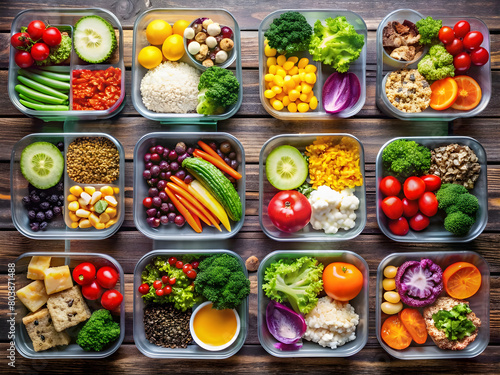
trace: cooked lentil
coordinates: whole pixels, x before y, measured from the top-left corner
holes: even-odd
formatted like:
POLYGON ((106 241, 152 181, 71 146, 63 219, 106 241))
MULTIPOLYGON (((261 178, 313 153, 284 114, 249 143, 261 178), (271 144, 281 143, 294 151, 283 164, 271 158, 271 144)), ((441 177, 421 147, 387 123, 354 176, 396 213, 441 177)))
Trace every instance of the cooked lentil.
POLYGON ((68 175, 74 182, 86 184, 108 184, 118 179, 119 175, 119 152, 115 144, 107 138, 101 137, 83 137, 75 139, 69 146, 67 153, 67 171, 68 175))
POLYGON ((187 348, 187 345, 192 343, 192 339, 189 326, 192 311, 188 309, 184 312, 175 308, 173 304, 149 304, 144 309, 144 318, 143 320, 146 338, 153 344, 163 347, 172 349, 179 348, 187 348))

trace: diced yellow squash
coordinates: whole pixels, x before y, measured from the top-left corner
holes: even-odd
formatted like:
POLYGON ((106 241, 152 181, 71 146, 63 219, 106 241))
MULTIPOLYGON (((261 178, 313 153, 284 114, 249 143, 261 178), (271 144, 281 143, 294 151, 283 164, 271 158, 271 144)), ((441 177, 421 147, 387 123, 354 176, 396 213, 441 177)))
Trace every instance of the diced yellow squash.
POLYGON ((45 276, 44 271, 50 267, 51 257, 47 256, 33 256, 30 261, 28 267, 27 278, 34 280, 43 280, 45 276))
POLYGON ((48 268, 45 272, 45 278, 44 280, 46 293, 49 295, 71 288, 73 285, 71 273, 68 265, 64 265, 64 266, 48 268))
POLYGON ((48 296, 45 289, 44 282, 40 280, 37 280, 18 290, 16 293, 21 302, 32 312, 34 312, 41 308, 48 300, 48 296))

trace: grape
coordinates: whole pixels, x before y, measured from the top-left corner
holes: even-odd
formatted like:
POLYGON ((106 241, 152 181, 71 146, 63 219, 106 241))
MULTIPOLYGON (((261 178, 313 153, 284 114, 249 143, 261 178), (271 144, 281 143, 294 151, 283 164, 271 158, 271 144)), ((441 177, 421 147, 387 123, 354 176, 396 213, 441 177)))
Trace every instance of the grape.
POLYGON ((158 177, 160 173, 160 167, 156 165, 153 165, 150 170, 151 171, 151 175, 154 177, 158 177))
POLYGON ((171 212, 167 215, 169 222, 175 223, 174 222, 177 215, 173 212, 171 212))
POLYGON ((143 173, 143 178, 147 180, 151 179, 152 175, 151 176, 151 171, 149 170, 144 170, 143 173))
POLYGON ((145 165, 145 169, 150 170, 153 165, 153 163, 151 162, 147 162, 145 165))
POLYGON ((194 180, 192 176, 188 174, 187 174, 184 179, 184 182, 187 184, 189 184, 194 180))
POLYGON ((158 178, 151 178, 150 181, 152 185, 150 186, 156 186, 159 180, 158 178))
POLYGON ((45 214, 41 211, 39 211, 36 215, 36 220, 40 222, 44 221, 45 219, 45 214))
POLYGON ((160 218, 162 214, 161 213, 159 210, 155 216, 156 218, 160 218))
POLYGON ((44 231, 47 229, 48 223, 46 221, 42 221, 44 222, 41 222, 39 227, 40 229, 40 230, 44 231))
POLYGON ((229 165, 231 161, 228 157, 225 157, 224 160, 225 163, 229 165))
POLYGON ((29 210, 28 213, 28 217, 30 221, 34 221, 36 218, 36 212, 33 210, 29 210))
POLYGON ((162 203, 161 208, 160 206, 160 210, 163 214, 167 214, 170 210, 169 211, 169 207, 168 203, 162 203))
POLYGON ((236 159, 236 153, 234 152, 230 152, 228 156, 230 160, 231 159, 232 160, 236 159))
POLYGON ((221 33, 223 37, 223 38, 227 38, 231 39, 233 36, 233 32, 230 27, 226 26, 223 26, 221 29, 221 33))
POLYGON ((154 228, 154 217, 148 217, 146 220, 146 222, 150 227, 154 228))
POLYGON ((152 203, 153 201, 153 206, 159 208, 161 206, 162 202, 161 198, 159 196, 155 196, 154 198, 153 196, 152 203))
POLYGON ((166 176, 166 172, 161 172, 159 177, 161 181, 162 180, 166 180, 167 178, 166 176))
POLYGON ((160 226, 160 222, 161 223, 159 218, 154 218, 153 222, 154 228, 156 228, 160 226))
POLYGON ((154 146, 152 146, 149 150, 150 153, 152 154, 156 152, 156 147, 154 146))
POLYGON ((164 215, 163 214, 160 218, 160 223, 163 225, 167 225, 169 222, 168 216, 164 215))
POLYGON ((172 175, 172 172, 170 171, 166 172, 165 173, 165 180, 169 180, 172 175))
POLYGON ((32 231, 37 232, 39 231, 40 227, 38 222, 35 222, 30 224, 30 227, 32 231))
POLYGON ((170 170, 174 172, 178 171, 180 166, 179 167, 179 163, 175 161, 173 161, 170 165, 170 170))
POLYGON ((220 144, 220 150, 223 154, 227 154, 231 152, 231 146, 229 142, 225 141, 220 144))
POLYGON ((54 216, 58 216, 62 213, 62 209, 58 206, 54 207, 53 210, 54 216))
POLYGON ((159 154, 157 153, 155 153, 151 155, 151 162, 156 163, 154 164, 158 164, 160 162, 161 158, 159 154))
POLYGON ((191 156, 186 152, 184 153, 177 158, 178 163, 181 164, 182 164, 183 160, 184 160, 189 157, 191 156))
POLYGON ((144 161, 147 162, 145 163, 150 162, 151 158, 152 155, 150 153, 146 153, 144 156, 144 161))
POLYGON ((147 210, 146 213, 148 217, 155 217, 157 213, 157 209, 155 208, 151 208, 147 210))
POLYGON ((176 172, 175 176, 183 180, 184 180, 186 176, 186 172, 182 169, 177 172, 176 172))
POLYGON ((230 164, 230 167, 234 169, 235 170, 236 170, 239 164, 238 161, 233 159, 232 161, 231 159, 229 166, 230 164))
POLYGON ((186 152, 186 144, 183 142, 178 142, 175 148, 175 151, 178 155, 183 154, 186 152))
POLYGON ((157 183, 157 187, 159 191, 164 190, 167 185, 167 182, 165 180, 161 180, 157 183))
POLYGON ((148 194, 149 197, 154 197, 158 196, 159 192, 157 188, 153 187, 149 189, 148 194))
POLYGON ((173 203, 169 202, 168 205, 169 205, 169 209, 171 212, 175 212, 176 209, 173 203))
POLYGON ((163 202, 168 202, 168 196, 165 191, 160 191, 158 197, 159 195, 160 199, 162 199, 163 202))
POLYGON ((168 154, 169 156, 170 150, 168 148, 164 148, 163 155, 162 154, 163 158, 163 159, 167 160, 168 158, 168 154))
POLYGON ((179 227, 183 227, 185 223, 185 218, 183 216, 179 215, 178 214, 175 218, 175 224, 179 227))
POLYGON ((165 171, 164 172, 169 170, 170 168, 170 167, 167 161, 163 160, 159 163, 159 167, 161 171, 165 171))
POLYGON ((155 150, 157 154, 162 155, 164 151, 164 147, 159 145, 160 146, 156 146, 156 150, 155 150))
POLYGON ((195 149, 193 147, 189 147, 187 150, 187 152, 189 155, 193 155, 195 149))
POLYGON ((172 161, 176 160, 178 157, 178 155, 176 151, 175 150, 171 150, 169 154, 168 155, 168 159, 172 161))

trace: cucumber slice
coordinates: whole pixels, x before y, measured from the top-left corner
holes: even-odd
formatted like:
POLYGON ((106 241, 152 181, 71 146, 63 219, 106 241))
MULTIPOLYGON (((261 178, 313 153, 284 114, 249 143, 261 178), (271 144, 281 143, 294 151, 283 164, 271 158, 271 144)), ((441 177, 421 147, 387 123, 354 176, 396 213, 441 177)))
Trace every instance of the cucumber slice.
POLYGON ((74 25, 74 49, 78 56, 83 60, 90 63, 100 63, 109 59, 109 58, 116 48, 117 44, 115 32, 111 24, 100 16, 84 16, 74 25))
POLYGON ((21 155, 20 164, 21 171, 26 180, 35 187, 41 189, 47 189, 56 185, 61 179, 64 169, 64 158, 60 150, 53 144, 46 142, 36 142, 24 148, 21 155))
POLYGON ((276 148, 270 153, 266 160, 266 174, 269 181, 275 188, 282 190, 290 190, 295 189, 304 183, 308 176, 308 164, 297 148, 288 145, 284 145, 276 148))

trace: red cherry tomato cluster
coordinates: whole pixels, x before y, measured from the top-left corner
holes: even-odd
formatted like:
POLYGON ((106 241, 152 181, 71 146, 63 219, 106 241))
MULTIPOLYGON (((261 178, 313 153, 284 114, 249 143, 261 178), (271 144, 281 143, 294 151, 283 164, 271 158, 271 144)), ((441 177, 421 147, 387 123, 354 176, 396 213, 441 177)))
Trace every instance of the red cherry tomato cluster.
POLYGON ((466 21, 462 20, 457 22, 453 28, 444 25, 440 30, 438 35, 439 39, 445 46, 448 52, 454 56, 454 66, 457 74, 464 74, 470 69, 471 65, 481 66, 487 63, 489 59, 489 53, 485 48, 480 47, 483 41, 483 36, 481 32, 477 31, 470 31, 470 24, 466 21))
POLYGON ((46 60, 49 56, 50 52, 50 47, 58 46, 61 42, 62 38, 61 32, 55 27, 47 27, 43 21, 35 20, 28 25, 26 32, 19 32, 14 34, 11 38, 11 45, 17 50, 14 58, 17 65, 22 68, 27 68, 33 65, 35 60, 40 61, 46 60))
POLYGON ((96 300, 101 298, 101 306, 108 310, 114 310, 119 307, 123 300, 122 294, 118 291, 114 289, 119 279, 118 273, 113 267, 107 266, 102 267, 97 270, 93 264, 88 262, 84 262, 75 267, 72 274, 74 281, 78 284, 82 286, 82 293, 85 298, 89 300, 96 300))
POLYGON ((396 235, 403 236, 407 234, 410 228, 416 231, 424 230, 429 224, 429 218, 435 215, 438 210, 438 202, 433 192, 439 189, 441 185, 441 181, 439 177, 434 175, 427 175, 420 177, 413 176, 406 179, 403 185, 394 177, 388 176, 380 181, 379 188, 385 197, 381 204, 382 211, 390 219, 388 225, 391 232, 396 235), (399 198, 402 189, 403 191, 403 197, 399 198))
MULTIPOLYGON (((172 287, 176 282, 176 277, 170 277, 167 275, 163 275, 160 280, 155 280, 152 285, 155 290, 156 295, 160 297, 168 295, 172 292, 172 287)), ((182 269, 188 278, 194 280, 197 275, 197 269, 199 265, 199 261, 194 261, 190 263, 184 263, 175 257, 170 257, 168 260, 169 265, 177 268, 178 269, 182 269)), ((138 288, 139 293, 143 295, 148 294, 150 290, 150 285, 146 283, 142 283, 138 288)))

